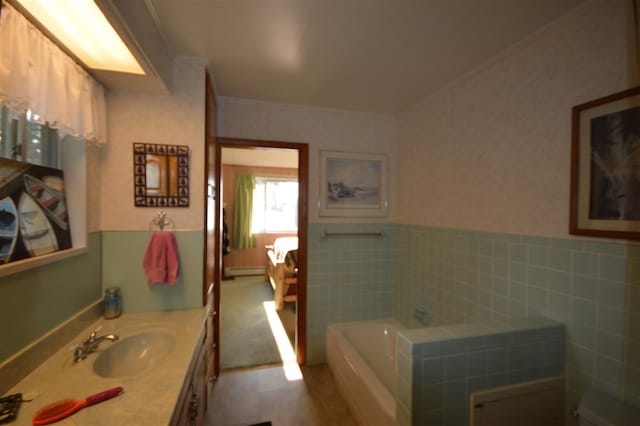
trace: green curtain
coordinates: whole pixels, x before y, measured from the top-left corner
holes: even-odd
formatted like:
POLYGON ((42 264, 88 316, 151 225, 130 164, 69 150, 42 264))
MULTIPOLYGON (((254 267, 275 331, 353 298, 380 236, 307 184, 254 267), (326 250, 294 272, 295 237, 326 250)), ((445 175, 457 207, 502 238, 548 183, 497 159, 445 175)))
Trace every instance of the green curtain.
POLYGON ((255 236, 251 231, 253 203, 253 193, 255 185, 255 179, 254 175, 242 174, 237 176, 233 227, 232 246, 237 249, 248 248, 252 248, 256 247, 256 240, 255 236))

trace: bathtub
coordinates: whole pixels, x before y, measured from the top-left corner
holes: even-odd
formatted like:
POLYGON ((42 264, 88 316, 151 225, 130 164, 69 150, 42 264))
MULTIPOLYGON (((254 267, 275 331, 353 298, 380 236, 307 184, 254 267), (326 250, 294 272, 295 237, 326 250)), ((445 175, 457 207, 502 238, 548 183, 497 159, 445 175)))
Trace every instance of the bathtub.
POLYGON ((363 426, 391 426, 396 424, 396 361, 396 331, 406 328, 396 319, 376 320, 332 324, 327 327, 326 359, 340 393, 346 401, 356 421, 363 426))

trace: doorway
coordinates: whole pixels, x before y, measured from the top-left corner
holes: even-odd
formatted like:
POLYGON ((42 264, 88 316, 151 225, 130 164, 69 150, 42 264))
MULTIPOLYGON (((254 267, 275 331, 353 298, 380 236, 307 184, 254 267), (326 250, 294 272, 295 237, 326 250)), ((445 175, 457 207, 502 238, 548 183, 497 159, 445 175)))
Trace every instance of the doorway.
POLYGON ((223 209, 221 260, 221 285, 217 286, 220 360, 220 369, 224 371, 268 365, 294 363, 303 364, 306 353, 306 264, 308 145, 296 143, 218 138, 218 151, 221 201, 223 209))

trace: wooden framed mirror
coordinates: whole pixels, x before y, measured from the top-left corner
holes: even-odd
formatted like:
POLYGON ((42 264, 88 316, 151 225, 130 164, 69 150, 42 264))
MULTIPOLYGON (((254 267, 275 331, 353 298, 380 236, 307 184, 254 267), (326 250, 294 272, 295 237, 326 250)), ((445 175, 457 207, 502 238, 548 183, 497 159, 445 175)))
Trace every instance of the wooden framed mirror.
POLYGON ((189 146, 140 143, 133 143, 134 175, 134 203, 136 207, 189 207, 189 146))

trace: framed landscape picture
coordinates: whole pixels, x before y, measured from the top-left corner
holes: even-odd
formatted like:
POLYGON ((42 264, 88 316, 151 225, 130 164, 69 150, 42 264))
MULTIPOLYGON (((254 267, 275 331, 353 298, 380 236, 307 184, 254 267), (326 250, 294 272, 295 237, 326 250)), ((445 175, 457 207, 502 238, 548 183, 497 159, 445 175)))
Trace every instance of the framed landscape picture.
POLYGON ((640 239, 640 87, 638 87, 585 103, 574 107, 572 111, 571 199, 570 204, 570 234, 630 239, 636 240, 640 239))
POLYGON ((381 154, 350 153, 333 151, 320 151, 320 158, 321 169, 320 174, 320 216, 365 217, 381 217, 387 215, 387 195, 386 156, 381 154))

